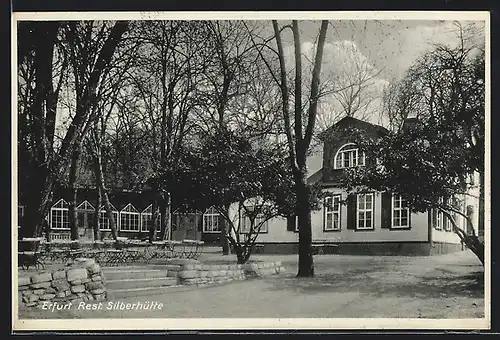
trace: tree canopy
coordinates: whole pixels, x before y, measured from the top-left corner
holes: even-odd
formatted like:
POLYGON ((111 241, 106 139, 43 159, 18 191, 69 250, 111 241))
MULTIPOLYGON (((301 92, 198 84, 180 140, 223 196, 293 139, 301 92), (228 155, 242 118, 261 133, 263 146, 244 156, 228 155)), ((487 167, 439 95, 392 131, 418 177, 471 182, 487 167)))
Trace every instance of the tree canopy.
POLYGON ((344 183, 349 189, 368 187, 376 190, 393 192, 401 195, 407 200, 410 210, 417 212, 424 212, 430 209, 439 209, 452 221, 455 231, 466 244, 474 251, 483 252, 474 233, 473 240, 456 226, 452 213, 470 219, 458 206, 457 197, 471 195, 471 190, 474 186, 479 185, 479 225, 484 211, 484 183, 483 179, 484 171, 485 130, 484 87, 485 82, 483 50, 476 51, 459 47, 454 49, 438 45, 434 50, 425 55, 411 67, 402 81, 393 88, 398 89, 393 96, 400 105, 397 109, 400 120, 399 126, 379 140, 368 140, 358 137, 358 144, 366 152, 366 156, 377 161, 362 167, 350 170, 344 179, 344 183), (472 179, 480 175, 479 183, 472 179))
MULTIPOLYGON (((168 163, 160 178, 160 186, 173 194, 172 199, 180 210, 195 210, 204 211, 213 206, 221 215, 228 226, 226 233, 231 244, 236 248, 244 246, 245 250, 255 242, 260 228, 265 221, 278 216, 288 217, 296 215, 296 197, 293 187, 293 177, 287 158, 287 149, 262 139, 250 140, 225 129, 202 138, 199 144, 185 150, 177 163, 168 163), (228 213, 231 206, 243 211, 251 220, 251 230, 245 238, 239 239, 241 225, 228 213), (256 222, 257 216, 261 216, 260 222, 256 222)), ((311 185, 310 209, 319 209, 320 188, 311 185)))

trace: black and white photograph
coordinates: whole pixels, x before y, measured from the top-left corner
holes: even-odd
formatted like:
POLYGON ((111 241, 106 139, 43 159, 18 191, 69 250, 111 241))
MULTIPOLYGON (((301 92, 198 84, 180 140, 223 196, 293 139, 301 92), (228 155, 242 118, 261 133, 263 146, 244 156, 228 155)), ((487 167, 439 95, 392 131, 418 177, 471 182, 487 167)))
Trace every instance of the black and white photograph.
POLYGON ((120 12, 14 13, 12 23, 12 276, 13 330, 332 329, 490 329, 490 17, 488 12, 359 12, 120 12))

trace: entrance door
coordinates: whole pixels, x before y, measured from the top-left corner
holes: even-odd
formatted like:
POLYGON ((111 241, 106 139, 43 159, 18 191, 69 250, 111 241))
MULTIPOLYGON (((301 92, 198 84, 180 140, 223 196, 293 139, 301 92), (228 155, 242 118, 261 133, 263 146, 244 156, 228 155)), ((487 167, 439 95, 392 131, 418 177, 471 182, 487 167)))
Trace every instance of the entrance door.
POLYGON ((174 240, 181 241, 185 239, 196 240, 201 240, 201 232, 198 231, 198 225, 200 218, 199 214, 179 214, 174 216, 172 232, 172 239, 174 240))
POLYGON ((77 214, 78 231, 79 239, 82 240, 93 240, 93 226, 95 215, 95 213, 91 211, 78 211, 77 214))

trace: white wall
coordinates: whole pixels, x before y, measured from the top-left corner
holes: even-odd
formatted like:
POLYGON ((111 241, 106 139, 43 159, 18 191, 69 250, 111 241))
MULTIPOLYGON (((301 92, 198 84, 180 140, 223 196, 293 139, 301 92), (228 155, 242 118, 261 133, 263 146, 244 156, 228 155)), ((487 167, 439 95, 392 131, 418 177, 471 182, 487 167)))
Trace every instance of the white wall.
MULTIPOLYGON (((381 228, 381 195, 376 193, 375 197, 374 208, 375 230, 365 231, 347 230, 347 206, 342 204, 341 211, 341 231, 324 231, 323 222, 323 208, 317 211, 313 211, 311 214, 312 234, 313 242, 387 242, 416 241, 424 242, 428 241, 428 218, 426 213, 412 214, 411 219, 411 229, 407 230, 393 230, 381 228)), ((269 221, 268 233, 260 234, 257 239, 257 242, 282 243, 298 241, 298 233, 287 230, 287 222, 285 218, 274 218, 269 221)), ((339 189, 326 189, 331 193, 336 194, 340 193, 343 200, 347 196, 346 192, 339 189)), ((237 212, 237 208, 232 207, 231 212, 232 216, 236 216, 237 212)))
MULTIPOLYGON (((313 234, 313 241, 348 242, 368 242, 401 241, 428 241, 428 227, 427 214, 412 214, 411 219, 411 229, 407 230, 393 230, 381 228, 381 194, 375 194, 374 217, 374 230, 366 231, 347 230, 347 206, 342 204, 341 211, 341 231, 323 231, 323 209, 313 212, 311 218, 313 234)), ((329 192, 342 195, 342 199, 346 199, 347 193, 339 189, 328 189, 329 192)))
MULTIPOLYGON (((268 233, 260 233, 257 238, 255 242, 266 242, 270 243, 274 242, 279 243, 291 243, 298 242, 298 233, 291 231, 287 231, 287 220, 281 217, 277 217, 271 219, 267 221, 268 227, 268 233)), ((239 218, 238 211, 238 204, 233 204, 229 210, 229 214, 234 225, 237 227, 239 218)), ((248 204, 252 204, 249 201, 248 204)))

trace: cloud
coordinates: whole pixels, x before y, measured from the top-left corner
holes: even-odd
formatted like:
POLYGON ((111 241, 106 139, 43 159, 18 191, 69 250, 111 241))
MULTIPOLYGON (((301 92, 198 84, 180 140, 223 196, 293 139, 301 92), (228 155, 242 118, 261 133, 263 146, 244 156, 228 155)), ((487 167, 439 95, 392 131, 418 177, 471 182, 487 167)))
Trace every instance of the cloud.
MULTIPOLYGON (((339 94, 357 88, 348 87, 361 81, 363 87, 360 92, 361 105, 354 115, 355 117, 375 123, 379 122, 382 92, 389 82, 379 76, 379 71, 367 56, 363 54, 354 41, 350 40, 339 40, 325 43, 324 50, 321 77, 321 88, 327 94, 322 97, 318 109, 317 127, 321 130, 333 125, 337 120, 345 116, 345 109, 339 100, 343 100, 339 94)), ((316 51, 316 43, 304 42, 301 46, 303 69, 303 101, 307 100, 312 75, 313 63, 316 51)), ((287 67, 293 82, 295 63, 293 45, 289 45, 284 48, 287 67)))
MULTIPOLYGON (((460 41, 457 32, 457 27, 454 21, 443 21, 436 25, 427 25, 423 24, 411 27, 401 29, 387 36, 377 48, 375 55, 379 58, 378 63, 384 63, 388 65, 388 71, 387 76, 398 79, 402 77, 404 73, 419 57, 428 52, 437 44, 445 45, 452 48, 457 47, 460 41)), ((483 24, 479 22, 461 22, 462 26, 466 31, 466 35, 473 32, 470 30, 475 30, 479 31, 474 34, 473 43, 480 43, 484 36, 480 32, 483 24)))

